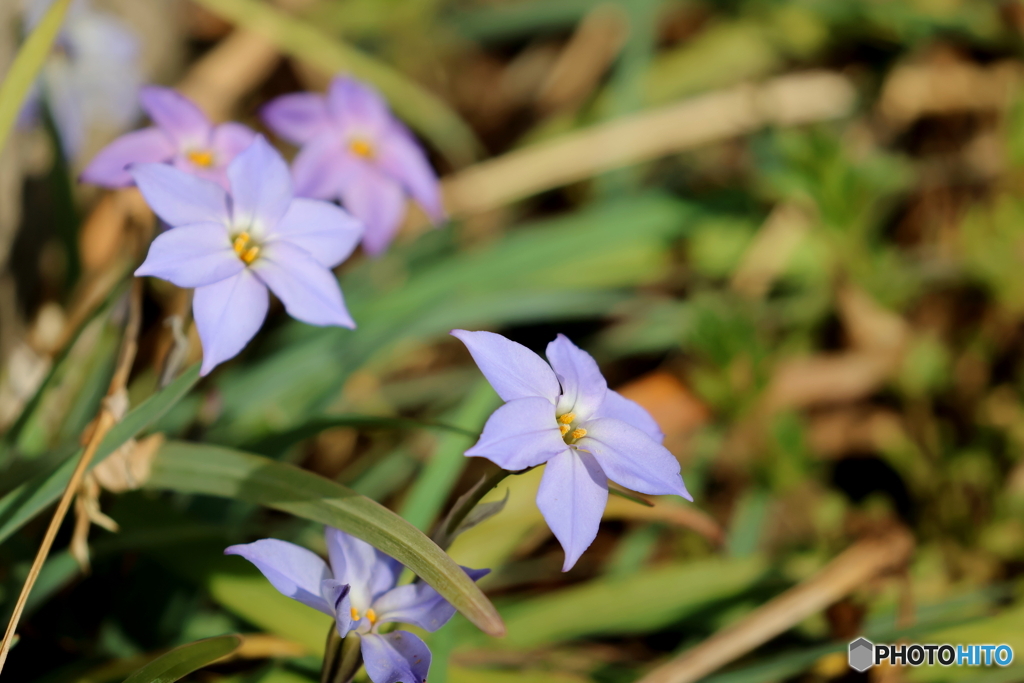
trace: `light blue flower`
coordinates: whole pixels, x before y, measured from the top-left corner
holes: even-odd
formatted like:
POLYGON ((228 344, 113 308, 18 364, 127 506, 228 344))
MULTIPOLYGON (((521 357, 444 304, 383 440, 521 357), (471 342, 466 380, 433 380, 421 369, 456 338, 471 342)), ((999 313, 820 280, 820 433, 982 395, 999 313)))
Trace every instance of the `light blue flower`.
POLYGON ((278 97, 263 108, 262 117, 269 128, 283 138, 302 147, 292 164, 297 196, 337 200, 366 225, 363 247, 370 254, 381 254, 394 238, 406 210, 406 194, 415 199, 436 223, 444 219, 438 180, 425 155, 407 128, 391 114, 385 101, 372 87, 348 76, 333 79, 326 96, 312 93, 296 93, 278 97))
MULTIPOLYGON (((128 26, 111 14, 97 11, 85 0, 75 0, 69 9, 51 55, 45 63, 35 92, 23 114, 23 121, 38 110, 40 96, 45 98, 55 123, 66 158, 74 159, 80 151, 90 127, 100 122, 106 128, 123 129, 132 124, 139 114, 137 95, 141 79, 139 68, 140 40, 128 26)), ((23 24, 27 35, 38 23, 54 0, 28 0, 23 24)))
MULTIPOLYGON (((338 635, 344 638, 351 632, 359 634, 363 659, 367 674, 374 683, 426 683, 432 656, 425 643, 413 633, 400 630, 380 634, 380 627, 387 623, 408 623, 432 633, 449 621, 455 612, 454 607, 431 587, 423 582, 396 586, 403 565, 370 545, 337 529, 326 527, 325 532, 329 564, 311 551, 291 543, 275 539, 264 539, 248 544, 231 546, 225 550, 226 554, 240 556, 252 562, 281 593, 334 618, 338 635)), ((490 570, 466 570, 467 574, 476 581, 490 570)))
POLYGON ((561 334, 546 349, 547 361, 523 346, 494 333, 455 330, 451 333, 465 344, 487 380, 505 402, 487 421, 480 439, 465 455, 485 457, 506 470, 517 471, 547 463, 536 498, 539 509, 566 553, 562 571, 568 571, 594 540, 607 500, 609 479, 631 490, 653 495, 675 494, 692 500, 682 480, 678 460, 662 445, 663 435, 654 420, 640 405, 609 389, 596 361, 561 334))
POLYGON ((227 167, 230 195, 217 183, 189 174, 168 164, 150 163, 132 167, 134 181, 154 212, 171 227, 154 239, 144 263, 135 271, 137 276, 156 276, 181 287, 194 288, 193 313, 203 348, 201 375, 240 352, 261 327, 269 308, 268 288, 275 293, 291 316, 313 325, 355 327, 331 268, 342 262, 354 250, 362 234, 362 226, 342 209, 327 202, 293 197, 288 168, 281 156, 260 136, 227 167))

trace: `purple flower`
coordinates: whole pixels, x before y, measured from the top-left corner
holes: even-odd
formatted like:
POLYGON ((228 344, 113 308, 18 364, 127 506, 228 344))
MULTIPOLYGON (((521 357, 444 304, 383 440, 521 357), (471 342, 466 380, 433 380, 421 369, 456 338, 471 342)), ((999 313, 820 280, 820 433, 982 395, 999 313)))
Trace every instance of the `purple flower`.
POLYGON ((561 334, 546 348, 547 361, 523 346, 494 333, 454 330, 452 334, 463 341, 488 381, 505 402, 488 420, 479 441, 465 455, 486 457, 504 469, 515 471, 547 463, 537 495, 537 506, 566 553, 562 571, 569 570, 595 538, 607 500, 609 479, 631 490, 653 495, 674 494, 692 500, 682 480, 678 460, 661 445, 664 436, 651 416, 640 405, 607 388, 607 384, 594 359, 561 334))
POLYGON ((141 89, 140 98, 142 106, 156 126, 124 134, 100 151, 81 174, 81 180, 107 187, 121 187, 131 185, 133 181, 129 166, 142 163, 167 163, 194 175, 217 182, 227 190, 229 186, 227 169, 232 160, 251 145, 256 135, 250 128, 239 123, 229 122, 214 126, 195 104, 173 89, 150 86, 141 89))
POLYGON ((424 154, 406 127, 392 116, 383 98, 372 88, 347 76, 333 79, 326 97, 311 93, 294 93, 277 98, 263 108, 262 117, 268 127, 283 138, 302 147, 292 165, 297 195, 321 199, 337 199, 367 226, 362 246, 371 254, 381 254, 393 239, 405 212, 406 194, 411 195, 436 223, 444 219, 437 179, 424 154))
MULTIPOLYGON (((396 586, 402 567, 400 563, 370 545, 339 530, 327 527, 325 531, 329 565, 313 552, 291 543, 275 539, 264 539, 248 544, 230 546, 225 554, 240 556, 252 562, 281 593, 334 618, 338 634, 343 638, 352 631, 360 635, 362 654, 367 673, 374 683, 425 683, 430 666, 431 654, 425 643, 415 635, 406 631, 378 632, 383 623, 409 623, 432 633, 449 621, 456 610, 436 590, 422 582, 396 586)), ((487 574, 489 570, 465 570, 474 581, 487 574)))
MULTIPOLYGON (((137 94, 140 80, 139 65, 140 40, 129 26, 113 15, 93 9, 86 0, 75 0, 68 9, 64 23, 32 93, 20 116, 20 123, 28 123, 38 117, 41 96, 45 97, 66 158, 73 159, 78 155, 91 129, 97 126, 106 129, 120 130, 131 124, 138 116, 137 94)), ((27 0, 23 26, 27 35, 36 27, 52 4, 54 0, 27 0)))
POLYGON ((293 198, 290 176, 283 158, 259 135, 227 168, 231 195, 215 183, 199 178, 166 164, 143 164, 132 168, 133 177, 152 210, 171 227, 154 239, 144 263, 134 272, 138 276, 152 275, 170 281, 179 287, 194 288, 193 311, 204 353, 201 374, 207 374, 218 364, 236 355, 258 331, 268 311, 268 286, 293 317, 310 324, 356 327, 343 302, 341 290, 330 269, 344 260, 354 249, 363 231, 357 221, 332 203, 293 198))

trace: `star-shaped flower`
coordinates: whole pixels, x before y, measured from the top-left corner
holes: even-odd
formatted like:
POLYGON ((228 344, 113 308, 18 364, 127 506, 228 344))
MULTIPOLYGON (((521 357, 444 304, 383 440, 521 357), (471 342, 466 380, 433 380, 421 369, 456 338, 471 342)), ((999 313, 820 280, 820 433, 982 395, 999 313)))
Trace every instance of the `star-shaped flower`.
MULTIPOLYGON (((436 590, 422 582, 396 586, 403 565, 370 545, 337 529, 326 527, 325 532, 329 564, 307 549, 278 539, 264 539, 248 544, 231 546, 225 550, 226 554, 240 556, 252 562, 281 593, 334 618, 338 634, 343 638, 351 632, 359 633, 362 654, 367 673, 374 683, 426 683, 432 656, 425 643, 417 635, 401 630, 380 634, 380 627, 386 623, 408 623, 432 633, 449 621, 456 611, 436 590)), ((467 570, 467 574, 476 581, 490 570, 467 570)))
POLYGON ((353 251, 363 232, 360 224, 340 208, 327 202, 293 197, 287 164, 261 135, 256 140, 227 167, 230 195, 216 183, 196 177, 167 164, 143 164, 132 168, 133 177, 152 210, 171 227, 154 239, 146 259, 134 274, 161 277, 180 287, 194 288, 193 311, 204 353, 201 374, 207 374, 218 364, 236 355, 258 331, 267 315, 270 288, 292 316, 311 325, 356 327, 343 302, 341 290, 331 270, 353 251))
POLYGON ((302 147, 292 165, 297 195, 338 201, 367 226, 362 245, 370 255, 382 253, 391 242, 404 216, 407 194, 412 196, 436 223, 444 219, 437 177, 409 130, 391 114, 384 99, 369 86, 347 77, 337 77, 331 84, 326 97, 312 93, 294 93, 277 98, 263 108, 262 117, 268 127, 283 138, 302 147))
POLYGON ((153 86, 142 88, 139 96, 142 106, 155 125, 151 127, 125 134, 100 151, 81 174, 81 180, 107 187, 121 187, 131 185, 133 180, 129 167, 142 163, 167 163, 194 175, 214 181, 228 189, 227 167, 237 156, 251 145, 257 134, 245 125, 229 122, 214 126, 200 109, 187 98, 172 89, 153 86))
POLYGON ((539 509, 566 553, 563 571, 569 570, 595 538, 607 500, 609 479, 631 490, 653 495, 676 494, 692 500, 684 485, 677 459, 661 445, 664 437, 654 420, 640 405, 607 388, 606 381, 593 358, 561 334, 546 348, 547 361, 523 346, 494 333, 455 330, 451 333, 464 342, 487 380, 505 402, 487 421, 480 439, 465 455, 485 457, 506 470, 516 471, 547 463, 536 499, 539 509))

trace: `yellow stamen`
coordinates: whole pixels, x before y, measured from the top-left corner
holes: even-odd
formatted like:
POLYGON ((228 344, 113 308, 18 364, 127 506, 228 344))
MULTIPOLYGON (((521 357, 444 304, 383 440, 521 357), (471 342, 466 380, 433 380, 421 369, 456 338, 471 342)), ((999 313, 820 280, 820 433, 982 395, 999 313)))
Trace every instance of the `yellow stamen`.
POLYGON ((357 621, 360 620, 360 615, 358 610, 354 607, 352 607, 350 611, 350 614, 353 621, 357 621))
POLYGON ((215 159, 212 151, 203 149, 198 149, 196 150, 192 150, 186 153, 186 158, 192 163, 203 168, 209 168, 213 166, 215 159))
POLYGON ((571 437, 575 440, 582 438, 587 435, 587 430, 583 428, 578 428, 572 432, 571 437))
POLYGON ((375 150, 372 144, 367 140, 360 138, 354 138, 349 143, 349 149, 356 155, 364 158, 371 159, 375 156, 375 150))
POLYGON ((242 261, 248 265, 252 264, 258 256, 260 251, 260 246, 252 244, 251 236, 246 232, 241 232, 233 241, 232 245, 233 249, 242 261))
POLYGON ((558 417, 558 421, 563 424, 566 425, 570 424, 576 417, 574 413, 567 413, 558 417))
POLYGON ((563 437, 567 434, 571 427, 567 424, 561 424, 559 427, 560 432, 563 437))
POLYGON ((371 608, 366 611, 366 616, 369 621, 371 626, 375 624, 377 620, 377 616, 374 610, 371 608))

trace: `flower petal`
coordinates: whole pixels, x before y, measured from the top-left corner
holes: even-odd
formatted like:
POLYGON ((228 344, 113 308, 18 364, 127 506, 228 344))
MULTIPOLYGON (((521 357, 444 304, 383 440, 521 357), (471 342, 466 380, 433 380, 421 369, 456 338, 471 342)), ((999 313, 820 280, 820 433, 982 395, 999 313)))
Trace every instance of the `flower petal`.
POLYGON ((344 638, 352 628, 353 622, 351 611, 351 586, 346 583, 342 583, 334 579, 326 579, 321 582, 321 595, 328 605, 332 608, 336 623, 336 628, 340 637, 344 638))
POLYGON ((246 267, 234 251, 225 227, 220 224, 203 223, 184 226, 168 230, 158 235, 152 243, 145 261, 135 272, 136 276, 154 276, 167 280, 180 287, 191 288, 209 285, 238 274, 246 267))
POLYGON ((268 292, 263 283, 247 267, 235 276, 210 285, 196 288, 193 299, 193 313, 203 350, 203 361, 200 375, 206 375, 218 364, 237 355, 258 331, 266 316, 269 304, 268 292))
POLYGON ((361 636, 361 650, 367 674, 373 683, 426 683, 431 661, 431 651, 420 638, 406 631, 396 631, 384 635, 368 634, 361 636))
POLYGON ((621 420, 641 430, 659 444, 663 443, 664 435, 659 426, 650 413, 639 404, 609 389, 606 394, 604 400, 593 418, 613 418, 621 420))
POLYGON ((275 134, 296 145, 305 144, 331 127, 331 121, 328 114, 326 100, 322 95, 305 92, 284 95, 276 98, 262 108, 260 116, 263 121, 275 134))
POLYGON ((545 398, 535 396, 511 400, 499 408, 489 417, 479 441, 464 454, 471 457, 485 457, 506 470, 517 471, 546 462, 569 448, 562 438, 551 402, 545 398))
POLYGON ((456 329, 450 333, 461 340, 466 346, 483 374, 502 399, 506 401, 529 397, 543 397, 553 405, 561 392, 558 380, 549 365, 539 356, 524 346, 495 333, 483 331, 469 331, 456 329))
POLYGON ((250 127, 234 122, 227 122, 216 126, 213 130, 210 145, 219 166, 226 166, 253 143, 257 134, 250 127))
POLYGON ((422 150, 407 132, 396 128, 380 138, 377 161, 381 168, 390 176, 401 183, 409 194, 420 204, 434 222, 440 222, 445 218, 445 212, 442 206, 439 181, 422 150))
POLYGON ((332 273, 305 250, 287 241, 276 240, 265 243, 258 259, 253 263, 251 268, 282 302, 291 316, 308 324, 321 326, 334 325, 352 328, 357 326, 347 311, 339 284, 332 273))
POLYGON ((396 235, 405 214, 407 202, 401 186, 372 167, 364 163, 361 168, 355 170, 341 188, 342 203, 353 215, 365 224, 365 232, 362 243, 366 252, 372 255, 378 255, 384 252, 396 235))
POLYGON ((340 140, 333 136, 321 136, 303 147, 296 156, 292 164, 292 173, 295 196, 328 200, 340 199, 342 189, 356 171, 356 165, 351 155, 343 149, 340 140))
POLYGON ((402 570, 402 564, 364 541, 332 527, 325 527, 325 537, 331 567, 336 578, 351 585, 352 589, 351 601, 353 606, 362 612, 371 607, 376 599, 394 587, 402 570))
POLYGON ((165 162, 169 161, 175 154, 175 146, 165 132, 158 128, 152 127, 128 133, 116 139, 100 151, 85 168, 80 176, 80 180, 109 188, 129 186, 134 182, 128 168, 131 164, 165 162))
POLYGON ((549 461, 546 465, 536 499, 537 505, 547 523, 565 551, 565 558, 562 571, 568 571, 595 539, 607 501, 608 493, 607 478, 594 457, 588 453, 571 449, 549 461))
POLYGON ((230 546, 223 552, 228 555, 238 555, 253 563, 279 592, 304 604, 333 617, 336 612, 321 595, 321 582, 331 578, 331 572, 327 565, 319 556, 307 549, 291 543, 276 539, 268 538, 250 543, 230 546))
MULTIPOLYGON (((421 628, 429 632, 433 632, 445 625, 455 613, 455 608, 433 588, 424 582, 417 582, 396 587, 379 597, 373 604, 379 622, 407 623, 421 628)), ((475 581, 490 573, 489 569, 474 570, 463 567, 464 571, 475 581)))
POLYGON ((560 334, 547 346, 546 355, 562 386, 562 395, 559 399, 557 406, 559 414, 573 412, 580 423, 590 418, 600 406, 607 391, 607 384, 595 360, 587 353, 576 346, 564 335, 560 334))
POLYGON ((212 128, 208 118, 192 101, 173 89, 154 86, 148 86, 141 89, 139 96, 143 108, 157 126, 167 132, 181 150, 191 147, 204 147, 208 144, 212 128))
POLYGON ((133 166, 130 173, 150 207, 160 218, 173 227, 201 223, 218 223, 227 225, 229 221, 227 198, 225 191, 214 182, 196 177, 166 164, 149 163, 133 166))
POLYGON ((672 454, 643 431, 623 421, 612 418, 598 418, 581 425, 587 432, 586 436, 578 440, 577 445, 593 454, 609 479, 632 490, 652 495, 674 494, 692 500, 682 480, 679 463, 672 454))
POLYGON ((337 122, 373 131, 383 130, 392 120, 387 103, 377 91, 369 85, 350 77, 340 76, 332 80, 327 93, 327 109, 332 118, 337 122))
POLYGON ((291 203, 283 218, 273 230, 270 237, 270 241, 281 240, 289 242, 303 249, 316 259, 323 267, 332 268, 346 259, 356 247, 363 234, 363 225, 348 213, 336 205, 323 201, 300 198, 296 198, 291 203))
POLYGON ((286 211, 293 196, 291 174, 283 158, 261 135, 257 135, 252 144, 229 164, 227 172, 231 187, 233 222, 237 227, 250 226, 249 232, 255 236, 263 235, 274 228, 286 211))

